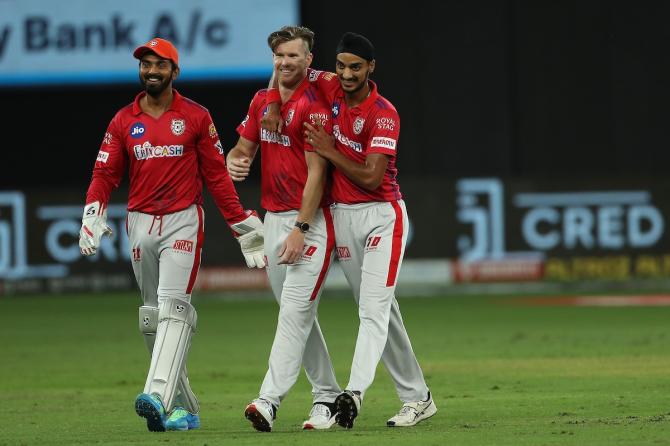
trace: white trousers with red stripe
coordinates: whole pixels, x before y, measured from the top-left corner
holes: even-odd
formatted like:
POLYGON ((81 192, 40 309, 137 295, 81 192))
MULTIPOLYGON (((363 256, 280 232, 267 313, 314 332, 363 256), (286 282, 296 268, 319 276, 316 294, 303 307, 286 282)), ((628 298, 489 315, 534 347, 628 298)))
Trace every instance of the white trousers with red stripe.
POLYGON ((204 213, 199 205, 192 205, 188 208, 175 213, 158 216, 136 212, 128 212, 127 226, 133 270, 142 295, 144 305, 158 307, 158 299, 177 298, 190 301, 191 293, 199 269, 204 231, 204 213))
POLYGON ((377 366, 381 359, 392 377, 400 398, 404 403, 426 399, 428 390, 423 374, 412 348, 411 343, 405 328, 394 293, 404 253, 408 230, 408 218, 404 202, 400 200, 393 202, 373 202, 349 205, 337 203, 331 207, 333 213, 338 259, 358 305, 360 322, 349 382, 346 388, 364 393, 373 382, 377 366))
POLYGON ((296 381, 302 364, 311 383, 314 402, 333 402, 341 390, 337 382, 326 344, 317 319, 317 309, 323 285, 332 260, 335 241, 330 210, 326 208, 317 212, 305 237, 305 245, 302 256, 296 263, 289 265, 278 265, 280 247, 294 227, 298 211, 290 211, 279 213, 267 212, 264 219, 266 267, 272 290, 280 306, 276 332, 269 359, 269 367, 261 387, 259 396, 278 406, 296 381))
MULTIPOLYGON (((143 305, 158 309, 158 301, 170 298, 177 298, 190 302, 192 289, 198 273, 204 236, 204 213, 199 205, 192 205, 188 208, 175 213, 158 216, 136 212, 128 212, 127 227, 132 266, 142 297, 143 305)), ((185 366, 177 385, 177 394, 174 405, 183 407, 192 412, 197 413, 199 409, 197 400, 191 389, 185 366)), ((155 335, 145 334, 145 342, 152 355, 155 335)))

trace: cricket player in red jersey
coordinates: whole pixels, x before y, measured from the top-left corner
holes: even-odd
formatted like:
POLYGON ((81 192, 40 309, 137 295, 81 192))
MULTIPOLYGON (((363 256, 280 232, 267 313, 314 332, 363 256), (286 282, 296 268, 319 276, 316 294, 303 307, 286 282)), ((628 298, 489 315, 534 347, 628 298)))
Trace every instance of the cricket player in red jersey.
POLYGON ((335 423, 334 401, 340 392, 325 342, 316 318, 321 289, 331 261, 335 240, 328 201, 324 195, 327 173, 327 161, 315 154, 309 144, 304 143, 304 123, 317 124, 330 130, 331 113, 328 106, 307 79, 312 56, 313 32, 305 27, 288 26, 269 35, 268 43, 273 52, 273 62, 278 69, 281 115, 284 124, 282 133, 261 130, 260 122, 266 107, 266 90, 258 91, 251 102, 247 116, 237 129, 240 136, 238 143, 228 154, 227 161, 232 180, 242 181, 246 178, 259 145, 261 149, 261 203, 267 211, 265 218, 265 251, 267 258, 267 271, 273 292, 280 305, 276 333, 269 359, 269 367, 257 398, 246 407, 245 416, 258 431, 271 431, 278 407, 297 379, 302 363, 313 388, 313 406, 308 420, 303 423, 303 429, 327 429, 335 423))
MULTIPOLYGON (((435 414, 437 410, 406 332, 394 293, 408 235, 408 217, 397 180, 396 158, 400 123, 399 116, 393 105, 378 93, 376 84, 368 79, 375 67, 374 48, 368 39, 356 33, 344 33, 337 48, 336 73, 314 72, 310 79, 326 96, 331 106, 333 118, 333 137, 317 125, 306 124, 306 138, 318 154, 327 159, 335 166, 332 179, 333 216, 336 236, 338 259, 359 305, 360 326, 348 386, 336 401, 337 421, 342 427, 351 428, 359 412, 365 392, 372 383, 378 362, 382 360, 394 381, 403 406, 399 412, 387 421, 387 426, 411 426, 435 414)), ((268 115, 276 114, 276 106, 269 107, 268 115)))
POLYGON ((199 268, 204 235, 202 184, 204 180, 219 209, 237 237, 248 266, 263 268, 263 224, 253 211, 244 211, 226 168, 224 156, 217 132, 207 109, 179 94, 171 85, 179 73, 178 52, 171 42, 156 37, 132 53, 139 61, 140 80, 145 90, 114 116, 102 141, 87 194, 80 234, 80 248, 83 255, 95 255, 102 235, 112 235, 106 223, 106 209, 112 189, 118 186, 125 171, 129 171, 130 185, 128 203, 127 229, 132 256, 132 267, 144 301, 139 311, 139 326, 152 356, 144 391, 135 400, 136 413, 146 419, 149 431, 186 430, 199 427, 199 403, 190 386, 185 365, 197 319, 196 310, 191 304, 191 294, 199 268))

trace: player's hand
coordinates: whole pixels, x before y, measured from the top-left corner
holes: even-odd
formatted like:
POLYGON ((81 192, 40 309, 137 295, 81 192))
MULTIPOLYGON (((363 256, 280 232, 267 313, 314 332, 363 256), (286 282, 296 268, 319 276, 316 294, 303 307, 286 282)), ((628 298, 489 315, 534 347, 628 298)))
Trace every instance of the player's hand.
POLYGON ((305 122, 304 125, 304 132, 305 142, 311 145, 316 153, 328 159, 330 155, 336 151, 335 141, 334 137, 325 130, 321 122, 317 121, 315 125, 305 122))
POLYGON ((100 240, 103 235, 111 236, 113 232, 111 228, 106 223, 107 214, 106 211, 106 206, 101 206, 99 200, 88 204, 84 207, 84 211, 82 219, 82 224, 79 236, 79 241, 80 251, 82 255, 89 256, 95 255, 100 244, 100 240))
POLYGON ((266 265, 264 251, 264 233, 263 224, 255 211, 246 211, 249 216, 245 219, 230 226, 236 234, 236 238, 240 245, 242 253, 249 268, 264 268, 266 265))
POLYGON ((272 132, 277 132, 281 133, 283 126, 283 120, 281 116, 279 103, 274 102, 274 103, 267 104, 267 108, 265 113, 261 119, 261 127, 266 130, 272 132))
POLYGON ((298 229, 294 228, 283 243, 278 254, 279 260, 278 264, 292 264, 299 260, 304 250, 304 233, 298 229))
POLYGON ((228 169, 231 180, 238 182, 244 181, 248 176, 250 171, 251 161, 248 157, 231 157, 230 153, 226 160, 227 169, 228 169))

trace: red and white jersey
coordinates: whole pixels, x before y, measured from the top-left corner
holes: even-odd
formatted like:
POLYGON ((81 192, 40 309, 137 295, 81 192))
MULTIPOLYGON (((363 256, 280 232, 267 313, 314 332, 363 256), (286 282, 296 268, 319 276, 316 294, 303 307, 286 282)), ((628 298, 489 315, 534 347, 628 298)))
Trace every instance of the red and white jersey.
POLYGON ((108 202, 112 189, 118 186, 128 166, 130 185, 128 203, 128 210, 155 215, 163 215, 183 210, 194 204, 203 204, 202 184, 204 180, 217 205, 230 225, 246 218, 236 191, 228 174, 223 151, 215 126, 207 109, 173 90, 173 100, 170 108, 157 119, 143 112, 140 106, 140 100, 146 93, 139 93, 134 102, 119 110, 110 123, 101 144, 93 172, 93 177, 87 193, 86 202, 100 201, 104 206, 108 202))
POLYGON ((333 134, 337 142, 337 148, 348 158, 363 165, 368 154, 377 153, 388 155, 388 164, 381 184, 375 191, 369 191, 358 186, 337 168, 333 172, 333 180, 331 195, 334 202, 349 204, 368 202, 387 202, 399 200, 402 196, 397 181, 396 157, 400 126, 399 116, 394 106, 378 93, 376 84, 370 80, 371 94, 359 105, 349 108, 344 99, 344 92, 336 75, 330 72, 312 71, 308 77, 326 97, 331 106, 333 121, 333 134))
MULTIPOLYGON (((267 131, 261 128, 260 122, 266 110, 266 100, 267 90, 259 90, 252 99, 247 115, 237 129, 240 136, 261 145, 261 204, 264 209, 273 212, 279 212, 301 209, 303 191, 307 178, 307 167, 304 151, 313 151, 313 147, 304 140, 304 122, 314 124, 319 120, 329 134, 332 130, 331 114, 327 104, 314 86, 304 78, 287 102, 281 105, 281 115, 284 122, 282 133, 267 131)), ((329 204, 328 193, 324 191, 321 206, 329 204)))

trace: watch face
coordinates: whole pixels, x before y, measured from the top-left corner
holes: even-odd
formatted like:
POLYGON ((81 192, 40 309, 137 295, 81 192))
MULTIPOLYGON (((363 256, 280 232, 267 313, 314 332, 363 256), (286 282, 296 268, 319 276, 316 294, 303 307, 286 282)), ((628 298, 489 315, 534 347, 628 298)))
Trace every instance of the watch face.
POLYGON ((305 222, 296 222, 295 225, 297 227, 303 232, 307 232, 309 229, 309 224, 305 222))

